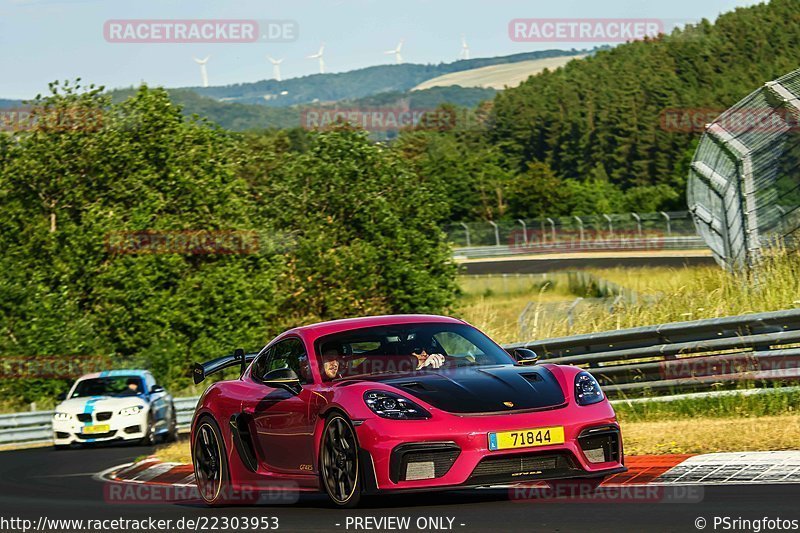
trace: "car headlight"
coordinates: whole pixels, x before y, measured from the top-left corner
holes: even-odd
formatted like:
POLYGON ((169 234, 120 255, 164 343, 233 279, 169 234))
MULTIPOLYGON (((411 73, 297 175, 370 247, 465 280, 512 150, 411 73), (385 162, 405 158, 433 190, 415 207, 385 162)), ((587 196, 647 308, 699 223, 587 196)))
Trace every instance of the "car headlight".
POLYGON ((143 409, 143 407, 141 406, 131 406, 133 407, 129 407, 121 409, 118 414, 123 416, 127 416, 139 414, 143 409))
POLYGON ((72 415, 68 413, 60 412, 56 412, 52 418, 56 421, 67 421, 72 419, 72 415))
POLYGON ((589 372, 583 371, 576 375, 575 380, 575 396, 576 400, 579 405, 589 405, 597 403, 604 399, 604 395, 596 379, 589 372))
POLYGON ((364 395, 365 402, 372 411, 379 416, 385 418, 399 420, 417 420, 430 418, 431 414, 423 408, 412 401, 398 394, 385 391, 367 391, 364 395))

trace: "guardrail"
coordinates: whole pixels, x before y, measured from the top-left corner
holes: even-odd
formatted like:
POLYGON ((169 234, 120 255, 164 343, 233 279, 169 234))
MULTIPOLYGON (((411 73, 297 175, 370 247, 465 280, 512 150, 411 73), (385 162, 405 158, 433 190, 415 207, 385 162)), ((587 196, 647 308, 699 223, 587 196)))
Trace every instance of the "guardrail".
POLYGON ((582 366, 595 376, 609 395, 623 395, 629 393, 719 389, 745 382, 773 385, 800 380, 800 309, 666 324, 513 344, 505 348, 528 348, 538 353, 543 362, 582 366))
POLYGON ((468 258, 495 257, 518 255, 541 254, 585 253, 594 252, 648 252, 655 253, 666 250, 696 250, 709 249, 701 237, 697 236, 677 236, 675 237, 651 237, 616 239, 591 239, 581 240, 577 238, 553 242, 523 243, 465 247, 458 247, 453 250, 454 256, 468 258))
MULTIPOLYGON (((648 391, 658 394, 694 391, 713 390, 746 382, 774 385, 800 380, 800 309, 675 323, 505 345, 505 349, 526 348, 534 350, 541 356, 542 362, 578 365, 593 373, 610 397, 624 397, 630 393, 639 394, 648 391)), ((51 422, 53 411, 30 412, 0 415, 0 444, 48 442, 52 437, 51 422)), ((189 428, 198 397, 174 398, 179 429, 189 428)))
MULTIPOLYGON (((33 411, 0 415, 0 445, 23 443, 30 444, 52 442, 52 418, 55 411, 33 411)), ((199 397, 174 398, 178 429, 184 430, 189 428, 194 412, 199 397)))

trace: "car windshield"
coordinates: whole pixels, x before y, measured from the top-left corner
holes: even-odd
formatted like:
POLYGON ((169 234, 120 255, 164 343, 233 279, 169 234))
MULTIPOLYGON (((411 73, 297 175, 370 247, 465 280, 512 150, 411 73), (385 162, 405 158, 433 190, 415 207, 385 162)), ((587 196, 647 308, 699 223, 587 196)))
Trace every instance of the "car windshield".
POLYGON ((324 380, 333 380, 351 376, 434 370, 440 368, 452 368, 468 366, 484 366, 502 364, 513 364, 513 360, 506 352, 478 330, 466 324, 440 323, 422 323, 372 327, 348 331, 323 337, 316 342, 316 350, 319 357, 320 372, 324 380))
POLYGON ((94 396, 112 396, 116 397, 135 396, 144 392, 143 380, 138 376, 132 375, 126 376, 103 377, 84 379, 78 382, 70 398, 76 398, 94 396))

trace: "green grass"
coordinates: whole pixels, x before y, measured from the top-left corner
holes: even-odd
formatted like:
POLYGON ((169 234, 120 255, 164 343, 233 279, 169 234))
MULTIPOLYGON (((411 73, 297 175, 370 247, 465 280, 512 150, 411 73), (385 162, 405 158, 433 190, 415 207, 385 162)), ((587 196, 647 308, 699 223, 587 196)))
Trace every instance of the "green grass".
POLYGON ((624 402, 615 403, 614 408, 619 419, 628 422, 650 422, 702 418, 746 418, 788 415, 800 416, 800 390, 777 391, 758 394, 722 396, 695 398, 688 398, 670 401, 624 402))
POLYGON ((482 299, 476 304, 476 292, 468 285, 455 313, 483 330, 501 342, 541 339, 681 321, 702 319, 794 308, 800 306, 800 253, 777 250, 767 255, 752 273, 730 274, 715 266, 697 266, 677 268, 643 268, 592 269, 590 273, 653 298, 634 303, 620 304, 612 314, 604 308, 588 309, 578 314, 571 329, 563 315, 548 316, 544 304, 555 299, 574 299, 576 295, 563 292, 563 286, 559 284, 525 292, 518 291, 512 295, 503 294, 502 279, 495 278, 494 285, 483 287, 482 299), (529 301, 542 309, 541 318, 523 340, 516 319, 529 301))

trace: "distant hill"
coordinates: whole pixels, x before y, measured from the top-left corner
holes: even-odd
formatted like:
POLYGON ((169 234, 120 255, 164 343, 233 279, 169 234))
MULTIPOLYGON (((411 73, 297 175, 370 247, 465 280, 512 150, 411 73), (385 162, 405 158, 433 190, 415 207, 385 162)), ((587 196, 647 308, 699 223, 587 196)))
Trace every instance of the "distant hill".
POLYGON ((18 100, 0 99, 0 108, 9 108, 18 107, 22 105, 22 100, 18 100))
POLYGON ((436 87, 447 87, 452 86, 490 88, 501 90, 507 87, 514 87, 527 80, 530 76, 538 74, 546 69, 553 70, 563 66, 574 59, 586 57, 585 55, 553 57, 503 64, 486 66, 469 70, 446 74, 426 81, 416 86, 413 90, 421 90, 436 87))
MULTIPOLYGON (((249 104, 222 102, 199 95, 189 89, 169 89, 170 99, 183 107, 183 113, 188 116, 195 114, 208 119, 226 129, 234 131, 242 131, 272 128, 289 128, 302 127, 301 118, 304 110, 320 108, 318 104, 280 108, 249 104)), ((323 106, 329 108, 359 109, 397 106, 401 102, 415 109, 431 109, 443 103, 449 103, 464 107, 473 108, 482 101, 492 99, 496 93, 493 89, 450 87, 440 87, 411 93, 403 92, 389 92, 360 99, 342 101, 323 106)), ((113 101, 119 102, 130 96, 134 90, 111 91, 113 101)))
POLYGON ((494 65, 552 58, 572 57, 587 54, 586 50, 546 50, 499 57, 472 59, 434 65, 408 64, 375 66, 341 73, 318 74, 278 81, 272 79, 249 83, 204 88, 200 87, 190 87, 186 88, 202 96, 229 103, 253 104, 271 107, 289 107, 295 105, 352 100, 382 93, 409 91, 425 81, 451 73, 465 71, 494 65))

